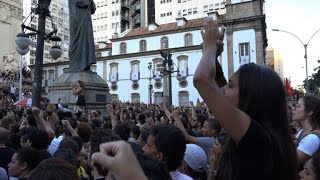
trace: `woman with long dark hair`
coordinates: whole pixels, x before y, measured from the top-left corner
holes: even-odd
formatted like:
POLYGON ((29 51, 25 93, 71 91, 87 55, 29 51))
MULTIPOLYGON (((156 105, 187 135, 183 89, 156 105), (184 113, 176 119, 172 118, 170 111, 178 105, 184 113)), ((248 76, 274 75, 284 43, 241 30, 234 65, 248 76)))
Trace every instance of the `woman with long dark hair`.
POLYGON ((317 97, 312 95, 308 95, 301 98, 298 102, 293 109, 292 114, 292 120, 302 125, 303 129, 298 132, 295 138, 297 148, 299 165, 301 166, 319 149, 320 145, 320 138, 319 140, 320 134, 320 99, 317 97))
POLYGON ((203 41, 203 55, 194 76, 194 84, 203 99, 215 117, 231 138, 225 145, 225 149, 220 160, 219 169, 217 172, 216 179, 228 180, 239 179, 251 180, 252 179, 267 180, 286 179, 294 180, 298 179, 296 151, 289 130, 287 112, 287 106, 286 95, 283 83, 279 76, 275 72, 264 67, 259 66, 252 63, 243 65, 230 77, 228 85, 220 89, 215 79, 220 79, 223 74, 216 69, 216 58, 219 52, 219 48, 222 44, 225 29, 219 30, 218 25, 212 18, 208 18, 205 23, 202 33, 203 41))

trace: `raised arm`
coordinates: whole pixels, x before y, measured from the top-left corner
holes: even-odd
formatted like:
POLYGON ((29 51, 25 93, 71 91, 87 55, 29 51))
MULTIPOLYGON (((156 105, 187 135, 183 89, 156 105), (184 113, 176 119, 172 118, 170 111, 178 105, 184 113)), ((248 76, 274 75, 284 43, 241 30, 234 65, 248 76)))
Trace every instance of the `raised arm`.
POLYGON ((40 109, 36 107, 32 107, 32 113, 34 117, 38 128, 43 130, 46 131, 50 138, 53 138, 55 136, 55 132, 47 121, 44 120, 43 115, 40 109))
POLYGON ((74 130, 70 124, 71 123, 67 120, 62 120, 63 127, 69 130, 72 136, 79 136, 75 130, 74 130))
POLYGON ((182 122, 181 121, 179 114, 179 113, 176 109, 174 112, 173 110, 172 117, 174 118, 175 122, 175 126, 181 130, 185 136, 187 142, 189 143, 198 144, 199 142, 197 138, 197 137, 192 136, 188 134, 184 127, 182 122))
POLYGON ((114 129, 115 125, 116 127, 117 122, 115 117, 114 110, 111 104, 108 104, 107 107, 107 109, 110 114, 111 119, 112 129, 114 129))
POLYGON ((196 88, 207 105, 221 125, 230 135, 233 140, 237 143, 240 141, 246 132, 250 124, 250 120, 249 116, 230 103, 222 93, 220 89, 215 80, 216 76, 216 57, 218 48, 218 44, 222 44, 224 31, 224 27, 222 30, 221 35, 218 29, 218 24, 214 22, 212 18, 207 18, 204 27, 204 31, 201 32, 203 39, 203 46, 204 44, 203 54, 202 58, 196 70, 194 77, 194 84, 196 88))

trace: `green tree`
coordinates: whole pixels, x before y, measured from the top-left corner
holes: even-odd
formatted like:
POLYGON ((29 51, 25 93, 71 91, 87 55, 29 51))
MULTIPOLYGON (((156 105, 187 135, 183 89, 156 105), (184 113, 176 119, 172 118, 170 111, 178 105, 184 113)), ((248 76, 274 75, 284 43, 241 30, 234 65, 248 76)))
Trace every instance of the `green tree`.
MULTIPOLYGON (((320 83, 320 60, 318 60, 319 66, 313 70, 316 72, 314 73, 310 76, 309 77, 309 89, 310 93, 317 94, 319 93, 320 83)), ((304 80, 303 82, 303 86, 306 87, 306 81, 304 80)))

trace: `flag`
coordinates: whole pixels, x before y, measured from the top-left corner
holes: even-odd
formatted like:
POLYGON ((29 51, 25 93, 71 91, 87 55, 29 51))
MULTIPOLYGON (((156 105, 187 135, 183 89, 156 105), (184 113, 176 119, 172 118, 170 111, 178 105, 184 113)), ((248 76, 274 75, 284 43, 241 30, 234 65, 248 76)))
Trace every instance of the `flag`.
POLYGON ((285 79, 285 86, 286 92, 287 92, 289 96, 294 96, 295 95, 294 92, 293 88, 291 86, 290 82, 286 77, 285 79))
POLYGON ((196 108, 201 108, 201 106, 199 98, 197 100, 196 108))

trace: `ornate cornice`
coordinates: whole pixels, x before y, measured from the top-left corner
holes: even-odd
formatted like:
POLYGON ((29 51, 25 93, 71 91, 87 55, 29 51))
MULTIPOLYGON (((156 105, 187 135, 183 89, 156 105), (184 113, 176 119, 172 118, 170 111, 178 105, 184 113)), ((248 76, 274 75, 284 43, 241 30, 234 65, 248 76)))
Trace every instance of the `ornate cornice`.
POLYGON ((15 2, 19 2, 19 4, 15 5, 12 4, 12 3, 5 1, 7 2, 0 1, 0 21, 7 22, 5 23, 10 23, 12 17, 19 19, 21 18, 22 13, 21 2, 18 0, 14 0, 15 2))

